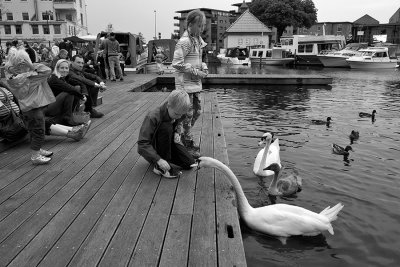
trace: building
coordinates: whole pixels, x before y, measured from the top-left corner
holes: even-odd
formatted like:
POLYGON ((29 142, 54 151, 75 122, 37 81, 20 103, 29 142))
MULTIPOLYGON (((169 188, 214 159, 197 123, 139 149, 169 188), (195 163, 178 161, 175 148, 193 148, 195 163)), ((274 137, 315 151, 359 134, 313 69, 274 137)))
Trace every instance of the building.
POLYGON ((393 24, 396 23, 398 23, 396 24, 400 23, 400 7, 392 16, 389 20, 389 23, 393 24))
POLYGON ((342 22, 318 22, 309 28, 298 28, 296 32, 300 35, 341 35, 345 36, 345 39, 351 39, 352 33, 352 27, 353 23, 351 22, 344 21, 342 22))
POLYGON ((26 40, 30 42, 44 43, 57 41, 69 36, 80 35, 88 35, 86 8, 85 0, 2 0, 0 16, 0 30, 1 42, 16 39, 26 40))
POLYGON ((257 18, 247 9, 226 31, 224 35, 224 48, 236 47, 240 47, 242 48, 250 46, 256 46, 263 45, 266 47, 270 47, 272 38, 272 30, 269 28, 257 18))
MULTIPOLYGON (((207 49, 213 51, 219 51, 219 49, 224 47, 223 40, 223 35, 228 27, 235 21, 237 17, 237 13, 234 11, 227 11, 219 10, 204 8, 198 8, 205 14, 206 18, 206 26, 204 31, 202 37, 207 44, 207 49)), ((176 13, 180 13, 180 17, 177 16, 173 18, 180 22, 173 25, 180 28, 176 29, 173 38, 178 39, 183 34, 186 29, 186 18, 188 13, 195 9, 186 10, 176 11, 176 13)))

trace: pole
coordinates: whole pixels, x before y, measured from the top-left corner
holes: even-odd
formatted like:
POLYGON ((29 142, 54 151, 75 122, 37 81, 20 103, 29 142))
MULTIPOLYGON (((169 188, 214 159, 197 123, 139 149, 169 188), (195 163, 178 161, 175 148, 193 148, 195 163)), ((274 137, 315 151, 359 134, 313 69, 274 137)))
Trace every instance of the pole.
POLYGON ((155 20, 155 27, 154 38, 156 41, 157 37, 156 23, 156 10, 154 10, 155 20))

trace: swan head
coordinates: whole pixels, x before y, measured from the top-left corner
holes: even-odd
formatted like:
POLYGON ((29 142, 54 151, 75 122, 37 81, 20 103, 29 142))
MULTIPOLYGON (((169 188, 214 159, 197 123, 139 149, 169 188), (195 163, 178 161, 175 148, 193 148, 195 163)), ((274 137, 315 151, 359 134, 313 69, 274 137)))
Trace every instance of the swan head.
POLYGON ((345 151, 348 152, 349 151, 353 151, 354 153, 354 151, 350 145, 349 145, 345 147, 345 151))
POLYGON ((378 111, 374 110, 372 111, 372 115, 374 115, 378 113, 376 112, 378 111))
POLYGON ((327 122, 330 122, 332 120, 331 117, 327 117, 327 122))
POLYGON ((213 158, 202 156, 204 157, 199 157, 195 162, 195 163, 191 165, 192 168, 196 168, 196 170, 199 170, 201 168, 215 168, 220 169, 219 166, 220 168, 223 164, 223 163, 213 158))
POLYGON ((272 164, 263 169, 264 170, 269 170, 273 171, 276 175, 277 174, 281 171, 281 166, 280 168, 279 164, 276 163, 272 163, 272 164))
POLYGON ((273 136, 271 133, 267 132, 266 134, 265 132, 261 138, 261 141, 259 143, 260 146, 266 143, 271 143, 273 136))

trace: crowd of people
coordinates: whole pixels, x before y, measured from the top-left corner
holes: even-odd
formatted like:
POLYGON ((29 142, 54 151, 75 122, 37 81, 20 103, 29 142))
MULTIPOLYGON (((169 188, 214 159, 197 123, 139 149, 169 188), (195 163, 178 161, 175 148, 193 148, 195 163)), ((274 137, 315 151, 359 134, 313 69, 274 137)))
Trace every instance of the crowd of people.
MULTIPOLYGON (((91 124, 90 118, 100 118, 105 115, 94 108, 97 104, 98 93, 106 90, 105 79, 99 76, 87 56, 94 54, 87 51, 84 56, 78 53, 72 56, 72 49, 69 41, 63 42, 50 48, 43 46, 30 46, 28 42, 16 40, 7 44, 7 48, 1 56, 6 78, 0 81, 0 140, 8 142, 13 142, 29 134, 31 152, 31 160, 33 164, 45 164, 49 162, 53 153, 42 148, 44 143, 45 135, 51 135, 64 136, 79 141, 85 136, 91 124)), ((122 71, 117 74, 122 77, 122 71)))

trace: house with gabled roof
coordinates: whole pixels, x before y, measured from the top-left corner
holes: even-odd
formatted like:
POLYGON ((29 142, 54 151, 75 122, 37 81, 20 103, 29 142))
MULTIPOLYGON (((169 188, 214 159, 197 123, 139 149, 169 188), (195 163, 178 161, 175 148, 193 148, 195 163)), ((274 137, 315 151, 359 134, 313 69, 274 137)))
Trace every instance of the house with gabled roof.
POLYGON ((269 48, 272 39, 273 31, 263 23, 249 11, 248 7, 233 24, 225 31, 224 36, 224 48, 237 47, 245 47, 259 45, 264 45, 269 48))

